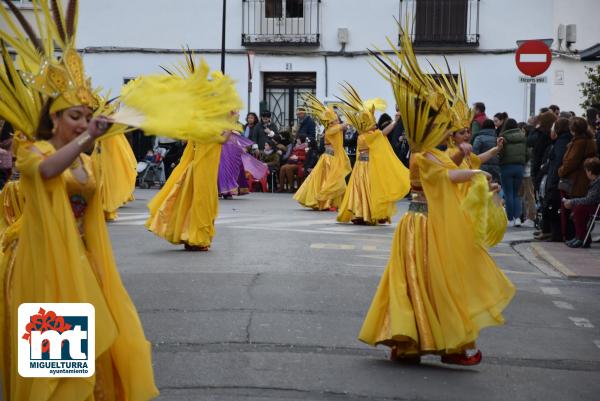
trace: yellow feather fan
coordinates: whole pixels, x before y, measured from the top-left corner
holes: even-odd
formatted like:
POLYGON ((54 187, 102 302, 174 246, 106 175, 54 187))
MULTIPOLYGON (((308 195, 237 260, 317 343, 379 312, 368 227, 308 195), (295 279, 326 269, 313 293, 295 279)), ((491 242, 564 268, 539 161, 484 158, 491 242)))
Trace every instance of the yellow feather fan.
POLYGON ((148 133, 180 139, 197 141, 203 143, 220 141, 222 131, 239 129, 239 124, 232 119, 231 113, 238 110, 243 106, 232 79, 218 72, 214 72, 209 75, 209 67, 203 59, 198 67, 190 67, 178 68, 176 74, 143 76, 130 82, 122 88, 120 100, 124 107, 112 117, 116 122, 140 128, 148 133))

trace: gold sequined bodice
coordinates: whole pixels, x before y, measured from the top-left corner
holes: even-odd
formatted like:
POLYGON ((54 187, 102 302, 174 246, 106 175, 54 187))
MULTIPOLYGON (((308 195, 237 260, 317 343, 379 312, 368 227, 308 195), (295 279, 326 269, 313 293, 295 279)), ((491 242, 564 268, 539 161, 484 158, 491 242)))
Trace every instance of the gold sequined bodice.
POLYGON ((63 176, 65 183, 67 192, 71 206, 81 234, 83 235, 83 218, 88 205, 96 190, 96 179, 93 172, 91 157, 81 154, 81 162, 78 158, 70 167, 63 172, 63 176), (81 169, 85 170, 85 179, 83 176, 81 169), (85 181, 80 181, 84 179, 85 181))

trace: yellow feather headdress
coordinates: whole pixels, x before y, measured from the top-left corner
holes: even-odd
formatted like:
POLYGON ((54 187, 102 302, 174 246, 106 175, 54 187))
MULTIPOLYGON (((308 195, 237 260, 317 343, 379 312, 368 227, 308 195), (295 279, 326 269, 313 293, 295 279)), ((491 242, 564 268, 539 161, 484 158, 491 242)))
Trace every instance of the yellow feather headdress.
POLYGON ((174 71, 163 68, 168 74, 142 76, 130 82, 121 89, 120 102, 124 107, 112 117, 116 122, 141 128, 147 133, 200 142, 209 142, 222 141, 221 133, 226 130, 239 129, 239 124, 232 117, 232 112, 241 109, 243 104, 232 79, 220 72, 209 72, 209 65, 202 59, 197 67, 192 55, 188 51, 185 63, 175 66, 174 71))
POLYGON ((334 110, 331 106, 326 106, 313 95, 311 94, 306 94, 302 96, 303 103, 304 101, 304 106, 307 110, 307 112, 320 122, 326 128, 331 122, 336 121, 338 117, 334 110))
POLYGON ((8 121, 18 130, 30 137, 34 136, 42 106, 47 99, 53 99, 50 113, 73 106, 85 105, 95 109, 98 105, 98 99, 89 79, 85 77, 82 59, 75 49, 75 41, 77 25, 78 0, 69 0, 66 13, 63 9, 62 2, 58 0, 32 0, 34 19, 41 38, 37 36, 33 28, 12 1, 4 0, 10 12, 4 7, 0 7, 0 14, 8 27, 8 31, 0 31, 0 40, 4 49, 6 43, 15 51, 17 56, 14 62, 3 49, 3 68, 0 72, 0 116, 8 121), (63 55, 59 58, 56 57, 57 50, 63 55))
POLYGON ((365 101, 363 101, 358 93, 347 81, 346 83, 341 85, 342 91, 342 97, 337 97, 341 102, 340 109, 343 114, 352 126, 353 126, 360 132, 366 132, 372 129, 376 126, 376 123, 374 114, 375 110, 385 111, 387 105, 384 99, 378 98, 369 99, 365 101))
POLYGON ((439 69, 430 64, 434 75, 424 73, 419 64, 414 53, 411 40, 407 30, 400 27, 400 49, 388 38, 388 43, 394 51, 396 57, 393 59, 381 50, 370 51, 373 60, 371 64, 380 75, 390 83, 411 149, 415 152, 422 152, 435 147, 442 142, 451 123, 451 116, 447 88, 452 88, 451 93, 455 92, 456 83, 439 69), (442 78, 439 82, 434 76, 442 78))

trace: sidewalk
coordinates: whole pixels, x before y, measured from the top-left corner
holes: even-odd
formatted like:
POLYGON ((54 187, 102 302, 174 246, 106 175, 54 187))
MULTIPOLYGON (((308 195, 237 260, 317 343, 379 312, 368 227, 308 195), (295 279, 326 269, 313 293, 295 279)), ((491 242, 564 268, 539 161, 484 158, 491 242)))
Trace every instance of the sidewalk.
POLYGON ((529 245, 533 253, 537 258, 541 259, 569 278, 580 278, 580 277, 600 279, 600 243, 592 243, 591 248, 583 249, 582 248, 576 249, 570 248, 563 243, 551 242, 531 242, 529 245))

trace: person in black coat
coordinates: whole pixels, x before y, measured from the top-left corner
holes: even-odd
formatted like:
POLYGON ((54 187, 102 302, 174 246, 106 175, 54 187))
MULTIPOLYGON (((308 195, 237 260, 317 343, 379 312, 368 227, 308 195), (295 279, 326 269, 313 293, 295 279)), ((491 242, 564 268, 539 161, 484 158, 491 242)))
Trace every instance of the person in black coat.
POLYGON ((527 145, 532 148, 531 171, 531 176, 533 180, 534 188, 537 193, 543 176, 540 172, 541 167, 544 161, 544 156, 547 152, 548 148, 552 145, 552 140, 550 136, 551 129, 557 118, 555 114, 551 111, 546 111, 538 116, 535 129, 528 138, 527 145))
POLYGON ((276 137, 278 134, 278 129, 276 125, 271 122, 271 112, 267 111, 261 112, 261 122, 255 126, 253 130, 250 133, 249 139, 256 143, 261 151, 264 150, 265 142, 269 139, 277 139, 276 137))
POLYGON ((558 188, 560 178, 558 172, 562 164, 563 158, 569 144, 572 138, 569 128, 569 120, 563 118, 559 118, 554 125, 551 135, 553 142, 548 153, 548 158, 544 162, 541 169, 542 174, 546 174, 545 190, 542 207, 542 234, 536 237, 543 240, 548 239, 557 242, 562 242, 563 238, 561 228, 561 222, 559 213, 561 204, 561 199, 560 192, 558 188))
POLYGON ((296 134, 296 137, 304 136, 305 138, 313 140, 316 138, 316 125, 312 117, 306 114, 306 108, 302 107, 297 107, 296 114, 298 121, 298 130, 296 134))

